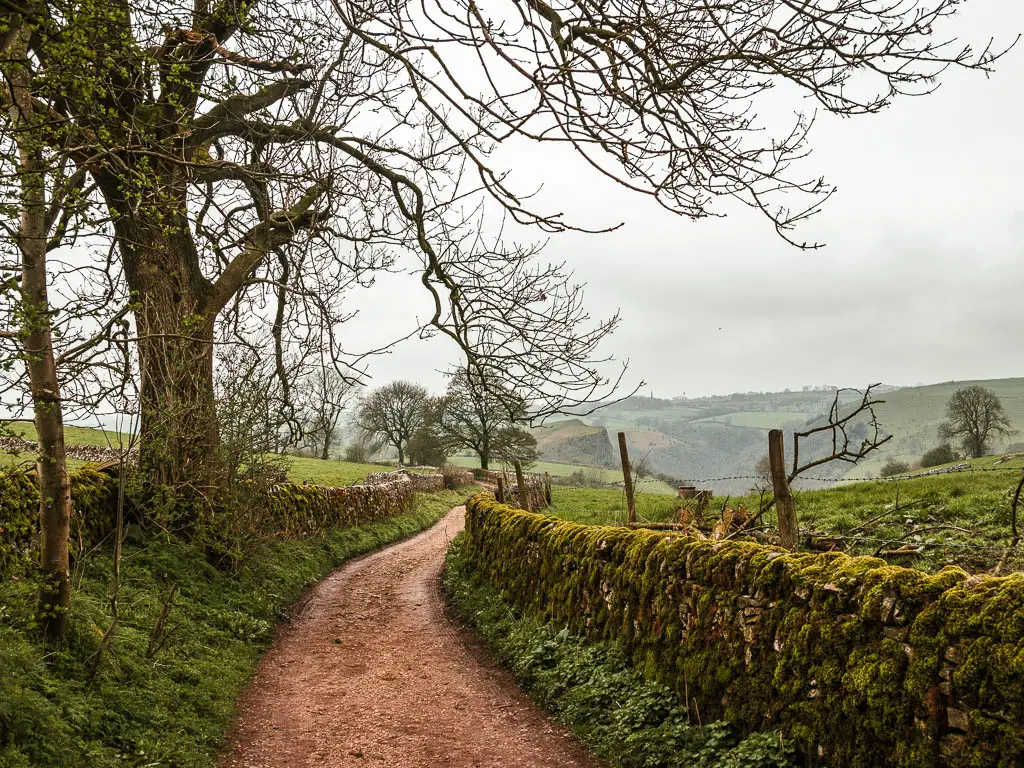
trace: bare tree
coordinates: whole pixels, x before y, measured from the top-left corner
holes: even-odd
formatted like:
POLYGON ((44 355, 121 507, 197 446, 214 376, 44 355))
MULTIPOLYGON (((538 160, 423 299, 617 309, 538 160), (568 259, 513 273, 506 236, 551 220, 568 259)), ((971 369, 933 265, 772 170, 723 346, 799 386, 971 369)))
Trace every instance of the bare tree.
POLYGON ((509 463, 520 461, 525 468, 537 461, 536 439, 520 425, 528 421, 525 398, 519 393, 499 383, 486 381, 474 367, 467 367, 450 372, 446 395, 439 401, 438 416, 438 429, 451 450, 467 449, 477 453, 482 469, 488 469, 493 457, 509 463))
POLYGON ((877 383, 868 386, 863 390, 851 388, 838 388, 824 423, 803 431, 794 431, 793 436, 793 452, 792 467, 786 482, 791 483, 799 475, 808 470, 834 462, 856 463, 893 438, 892 434, 885 435, 874 411, 874 407, 885 402, 874 397, 874 390, 882 384, 877 383), (812 453, 812 458, 801 463, 800 453, 802 441, 816 440, 818 449, 812 453), (843 403, 844 397, 851 394, 856 396, 852 403, 843 403), (859 441, 852 438, 853 434, 863 434, 859 441), (858 425, 867 423, 866 431, 858 425))
POLYGON ((339 373, 333 366, 325 365, 305 377, 303 384, 304 391, 300 396, 302 401, 304 442, 315 447, 320 458, 325 460, 329 458, 331 448, 338 440, 338 431, 342 417, 354 402, 358 392, 358 388, 352 379, 339 373))
POLYGON ((395 448, 398 454, 398 460, 400 464, 404 463, 409 443, 424 421, 429 398, 426 390, 421 386, 405 381, 395 381, 370 393, 361 404, 359 415, 359 427, 366 433, 395 448))
POLYGON ((947 403, 946 410, 947 421, 939 426, 939 439, 943 442, 960 442, 965 452, 970 456, 975 458, 983 456, 988 452, 992 439, 997 436, 1010 437, 1015 432, 999 398, 993 390, 976 384, 956 389, 947 403))
POLYGON ((43 139, 106 213, 94 222, 94 236, 110 238, 113 247, 100 268, 131 291, 140 370, 142 460, 156 484, 205 488, 215 477, 214 341, 273 338, 272 357, 324 347, 340 359, 345 351, 336 335, 345 287, 384 267, 417 271, 434 304, 422 327, 448 335, 490 380, 517 385, 529 394, 531 415, 578 408, 613 389, 621 374, 608 376, 597 346, 618 320, 590 322, 578 288, 561 268, 536 262, 534 248, 502 245, 499 222, 480 207, 484 199, 496 202, 503 218, 553 233, 573 227, 556 212, 535 210, 491 159, 495 146, 514 137, 567 144, 601 173, 687 217, 716 216, 715 199, 732 195, 760 211, 785 238, 832 193, 822 179, 797 177, 790 164, 805 155, 810 115, 782 127, 757 121, 756 99, 777 84, 843 116, 877 112, 899 94, 928 92, 949 65, 988 70, 997 55, 937 38, 935 31, 959 0, 896 4, 865 0, 767 0, 583 1, 467 4, 452 0, 389 4, 358 0, 303 1, 169 0, 57 0, 2 6, 4 29, 28 28, 24 65, 43 139))

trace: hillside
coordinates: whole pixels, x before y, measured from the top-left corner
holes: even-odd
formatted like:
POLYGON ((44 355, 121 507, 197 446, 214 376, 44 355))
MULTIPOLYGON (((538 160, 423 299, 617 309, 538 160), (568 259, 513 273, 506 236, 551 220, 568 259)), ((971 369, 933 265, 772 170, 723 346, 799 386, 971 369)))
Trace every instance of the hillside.
MULTIPOLYGON (((633 397, 600 410, 593 415, 573 422, 594 428, 605 427, 613 440, 617 431, 626 431, 634 461, 643 460, 651 470, 684 479, 699 480, 719 493, 738 494, 750 489, 754 465, 767 451, 767 431, 778 427, 789 433, 821 419, 832 403, 835 390, 823 387, 795 392, 751 392, 704 398, 673 398, 633 397)), ((1001 399, 1012 423, 1022 434, 993 444, 993 451, 1005 450, 1008 443, 1024 440, 1024 378, 954 382, 907 388, 884 386, 876 390, 885 403, 875 409, 883 428, 895 437, 862 465, 838 467, 837 477, 859 478, 875 476, 888 458, 898 457, 913 463, 927 450, 937 444, 937 428, 945 417, 945 403, 956 388, 974 383, 993 389, 1001 399)), ((546 454, 560 451, 561 429, 545 435, 544 448, 546 454)), ((576 463, 596 464, 596 457, 569 450, 576 463)), ((583 429, 575 425, 576 434, 583 429)))
POLYGON ((613 450, 607 429, 603 426, 591 426, 578 419, 571 419, 552 423, 536 428, 532 432, 537 441, 537 447, 540 457, 546 461, 567 464, 597 467, 617 467, 616 456, 613 450))
POLYGON ((1000 399, 1011 422, 1020 433, 1008 439, 996 439, 991 449, 998 454, 1010 444, 1024 440, 1024 378, 950 382, 927 386, 901 389, 884 395, 886 402, 875 410, 886 431, 893 434, 893 439, 874 456, 849 473, 848 477, 865 477, 876 473, 888 458, 896 457, 911 461, 918 460, 923 453, 938 444, 937 433, 939 425, 945 418, 946 403, 955 390, 966 385, 976 384, 992 389, 1000 399))

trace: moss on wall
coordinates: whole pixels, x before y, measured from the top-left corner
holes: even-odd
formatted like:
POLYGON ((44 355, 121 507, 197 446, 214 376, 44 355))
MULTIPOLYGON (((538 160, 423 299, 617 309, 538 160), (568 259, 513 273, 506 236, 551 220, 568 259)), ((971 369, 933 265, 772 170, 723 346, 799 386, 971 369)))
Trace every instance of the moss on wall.
POLYGON ((953 567, 933 575, 893 566, 874 558, 792 553, 752 543, 699 541, 669 532, 581 525, 506 507, 484 493, 473 498, 467 508, 468 553, 490 582, 525 612, 595 638, 617 641, 646 676, 669 685, 707 720, 723 718, 747 731, 781 727, 806 753, 824 764, 850 766, 1003 766, 1024 764, 1024 573, 1002 578, 972 577, 953 567))
MULTIPOLYGON (((251 523, 263 528, 252 533, 268 533, 277 538, 286 539, 322 533, 330 528, 362 525, 403 514, 409 511, 415 493, 442 490, 446 480, 440 475, 409 475, 402 473, 387 473, 376 479, 375 483, 332 488, 311 485, 285 484, 274 487, 258 515, 253 515, 251 523)), ((0 472, 0 578, 21 575, 36 564, 38 557, 39 492, 31 472, 0 472)), ((71 473, 72 520, 70 533, 73 553, 94 546, 115 529, 119 479, 115 476, 89 469, 71 473)))

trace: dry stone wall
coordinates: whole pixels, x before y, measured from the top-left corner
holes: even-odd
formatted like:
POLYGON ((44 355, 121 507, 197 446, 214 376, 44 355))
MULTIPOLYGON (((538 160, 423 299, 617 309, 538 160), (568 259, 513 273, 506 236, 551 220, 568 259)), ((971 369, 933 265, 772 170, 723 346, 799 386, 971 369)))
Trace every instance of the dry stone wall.
POLYGON ((484 493, 471 499, 467 508, 467 547, 478 571, 525 613, 598 639, 616 641, 647 676, 671 686, 704 720, 724 718, 745 731, 779 727, 818 765, 872 768, 877 766, 960 767, 1024 766, 1024 573, 1000 578, 971 576, 952 567, 933 575, 890 565, 879 559, 832 553, 791 553, 754 543, 699 541, 671 532, 580 525, 507 507, 484 493))
MULTIPOLYGON (((445 478, 439 474, 409 474, 404 472, 378 473, 369 482, 343 487, 329 487, 295 484, 279 484, 270 490, 263 510, 252 518, 262 530, 253 532, 281 538, 291 538, 322 533, 330 528, 359 525, 402 514, 409 510, 416 493, 437 491, 445 488, 445 478)), ((20 575, 33 567, 38 558, 38 527, 39 499, 38 490, 32 474, 18 471, 0 472, 0 578, 20 575)), ((73 514, 71 532, 73 551, 99 543, 115 528, 118 481, 114 475, 87 469, 71 473, 73 514)))

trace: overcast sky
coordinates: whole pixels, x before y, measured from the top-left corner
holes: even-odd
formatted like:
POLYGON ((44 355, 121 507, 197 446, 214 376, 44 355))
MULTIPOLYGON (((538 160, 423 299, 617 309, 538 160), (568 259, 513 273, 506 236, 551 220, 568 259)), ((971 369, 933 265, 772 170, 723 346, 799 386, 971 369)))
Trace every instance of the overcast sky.
MULTIPOLYGON (((623 221, 626 225, 610 235, 555 235, 545 252, 548 260, 566 260, 587 287, 587 303, 596 317, 620 308, 625 319, 606 349, 620 359, 629 358, 632 381, 645 380, 658 397, 797 388, 805 384, 863 385, 875 381, 904 385, 952 380, 1022 376, 1021 333, 1024 315, 1024 43, 1002 60, 995 75, 953 72, 934 96, 898 101, 881 115, 849 119, 820 118, 810 139, 814 152, 804 166, 807 176, 823 175, 839 190, 818 216, 799 230, 799 239, 826 241, 827 249, 801 252, 780 240, 762 215, 742 208, 723 220, 690 221, 664 212, 650 199, 631 194, 583 167, 562 148, 515 146, 500 157, 513 167, 520 190, 543 184, 541 199, 582 225, 593 227, 623 221)), ((362 314, 344 332, 367 346, 408 331, 430 308, 418 278, 388 277, 357 299, 362 314)), ((375 385, 398 377, 419 380, 437 391, 444 385, 437 371, 458 358, 449 343, 439 340, 408 342, 371 365, 375 385)), ((1024 4, 1016 0, 972 0, 955 23, 958 34, 982 46, 990 34, 1007 43, 1024 28, 1024 4)))

